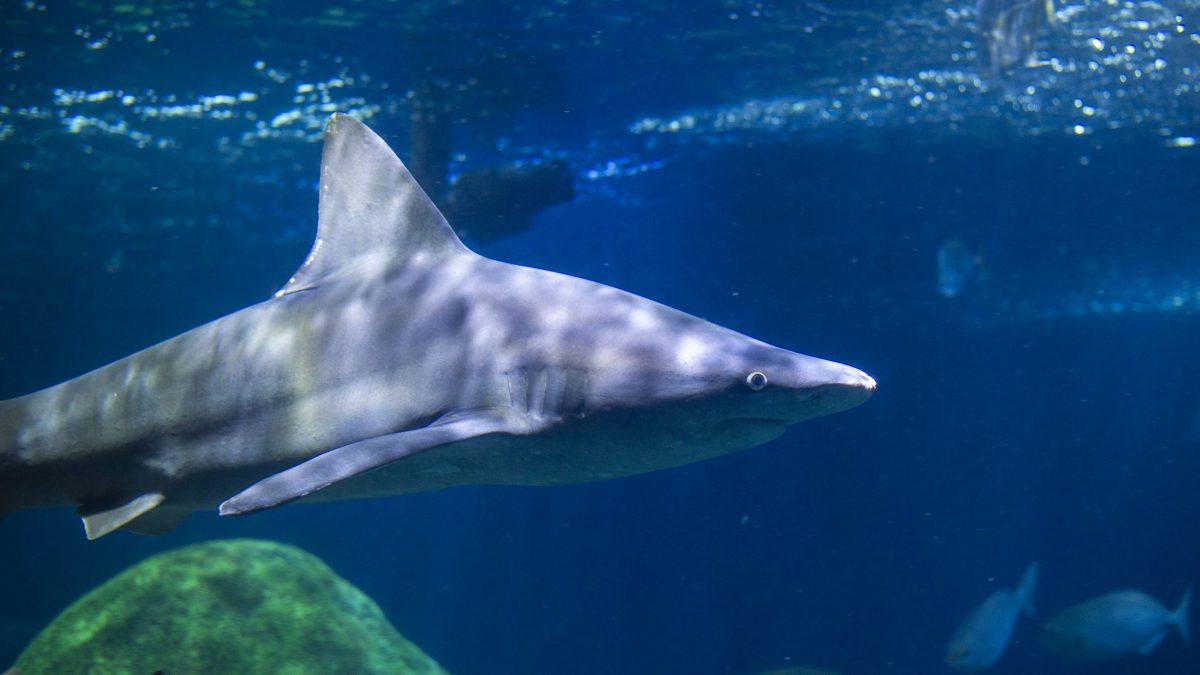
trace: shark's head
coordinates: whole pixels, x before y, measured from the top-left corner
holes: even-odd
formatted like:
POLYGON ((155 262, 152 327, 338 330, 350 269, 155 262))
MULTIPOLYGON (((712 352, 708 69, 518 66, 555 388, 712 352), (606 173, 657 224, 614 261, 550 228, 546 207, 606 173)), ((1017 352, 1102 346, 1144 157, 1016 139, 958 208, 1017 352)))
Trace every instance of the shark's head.
POLYGON ((856 368, 778 348, 695 317, 658 305, 654 325, 616 331, 602 351, 606 368, 590 370, 589 394, 596 405, 620 408, 679 412, 668 417, 692 421, 697 429, 709 430, 732 425, 748 428, 768 428, 778 433, 786 425, 850 408, 867 400, 875 389, 875 380, 856 368))
MULTIPOLYGON (((635 295, 594 285, 578 294, 605 293, 605 303, 590 302, 580 297, 566 298, 579 314, 570 324, 588 327, 571 338, 554 340, 574 372, 585 374, 584 387, 567 384, 556 389, 583 391, 582 400, 563 400, 567 407, 575 406, 580 417, 597 419, 606 428, 618 430, 614 440, 607 441, 602 454, 610 458, 614 476, 676 465, 766 443, 782 434, 787 426, 810 418, 842 411, 868 400, 875 388, 875 380, 856 368, 782 349, 635 295)), ((563 281, 557 291, 571 297, 572 282, 563 281)))

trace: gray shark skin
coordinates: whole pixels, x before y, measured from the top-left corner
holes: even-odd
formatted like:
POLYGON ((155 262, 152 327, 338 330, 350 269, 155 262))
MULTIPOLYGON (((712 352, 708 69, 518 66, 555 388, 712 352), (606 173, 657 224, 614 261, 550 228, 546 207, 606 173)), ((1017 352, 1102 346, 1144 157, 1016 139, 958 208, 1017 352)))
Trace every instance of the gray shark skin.
POLYGON ((780 349, 630 293, 574 277, 490 260, 466 249, 387 144, 360 122, 338 113, 327 124, 322 161, 317 238, 306 262, 271 300, 243 309, 55 387, 0 403, 0 514, 29 507, 72 505, 78 509, 90 539, 118 530, 164 533, 193 511, 218 507, 222 515, 249 513, 288 502, 364 498, 475 484, 551 485, 608 479, 684 464, 768 442, 794 422, 851 408, 870 397, 876 382, 855 368, 780 349))

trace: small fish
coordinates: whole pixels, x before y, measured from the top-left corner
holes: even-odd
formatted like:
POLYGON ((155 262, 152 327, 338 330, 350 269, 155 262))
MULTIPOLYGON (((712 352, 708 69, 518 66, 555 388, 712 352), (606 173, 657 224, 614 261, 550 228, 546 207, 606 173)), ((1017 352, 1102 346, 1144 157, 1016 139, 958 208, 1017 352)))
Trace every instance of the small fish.
POLYGON ((119 272, 122 269, 124 257, 124 252, 122 247, 117 247, 112 253, 106 262, 104 268, 107 273, 112 274, 119 272))
POLYGON ((1034 610, 1033 596, 1036 588, 1039 566, 1036 561, 1029 565, 1016 589, 1004 589, 994 592, 966 616, 949 641, 946 652, 945 661, 952 668, 965 671, 981 671, 993 665, 1004 652, 1011 638, 1019 613, 1023 611, 1032 617, 1034 610))
POLYGON ((1065 658, 1084 661, 1113 659, 1133 653, 1149 654, 1158 646, 1173 626, 1185 641, 1189 642, 1188 619, 1191 591, 1190 587, 1185 593, 1174 611, 1170 611, 1155 599, 1138 590, 1120 590, 1081 603, 1065 610, 1050 620, 1042 628, 1039 640, 1043 646, 1065 658))
POLYGON ((951 238, 942 243, 937 250, 937 271, 939 291, 943 297, 952 298, 960 295, 971 280, 979 264, 979 259, 961 239, 951 238))
POLYGON ((1044 22, 1053 25, 1055 21, 1055 12, 1053 0, 978 0, 976 10, 976 22, 982 43, 987 47, 989 69, 994 76, 1017 67, 1035 67, 1047 64, 1038 59, 1035 52, 1037 35, 1044 22))

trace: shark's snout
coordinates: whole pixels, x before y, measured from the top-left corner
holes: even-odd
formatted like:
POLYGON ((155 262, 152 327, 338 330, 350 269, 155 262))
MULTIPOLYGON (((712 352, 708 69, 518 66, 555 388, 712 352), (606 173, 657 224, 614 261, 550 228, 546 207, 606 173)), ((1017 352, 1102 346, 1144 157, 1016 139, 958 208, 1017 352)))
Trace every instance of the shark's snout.
POLYGON ((845 387, 860 393, 864 402, 875 391, 877 384, 874 378, 873 378, 866 373, 856 368, 839 364, 841 368, 837 381, 832 384, 835 386, 845 387))
POLYGON ((869 399, 876 389, 876 380, 859 369, 841 364, 834 364, 839 367, 835 377, 829 382, 821 387, 821 394, 826 404, 832 407, 825 412, 835 412, 859 405, 869 399))
POLYGON ((794 412, 793 421, 839 412, 857 406, 871 397, 876 387, 876 381, 864 372, 856 368, 832 361, 797 355, 800 362, 793 375, 795 379, 792 383, 794 412))
POLYGON ((727 417, 788 425, 853 408, 868 400, 876 389, 876 381, 864 372, 856 368, 836 362, 771 347, 770 353, 755 360, 763 366, 742 367, 749 372, 743 388, 745 395, 739 397, 736 409, 730 411, 727 417))

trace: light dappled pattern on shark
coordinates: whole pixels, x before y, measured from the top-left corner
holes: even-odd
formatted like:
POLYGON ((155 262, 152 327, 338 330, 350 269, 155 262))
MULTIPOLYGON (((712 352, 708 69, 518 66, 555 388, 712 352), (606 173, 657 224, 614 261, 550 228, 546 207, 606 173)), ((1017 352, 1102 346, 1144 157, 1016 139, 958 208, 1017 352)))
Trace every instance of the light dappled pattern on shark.
POLYGON ((493 261, 467 250, 382 138, 351 117, 335 114, 327 124, 321 174, 318 232, 308 260, 274 297, 50 389, 0 403, 0 513, 35 506, 75 505, 91 539, 119 529, 150 533, 165 532, 193 511, 219 506, 222 514, 248 513, 299 499, 349 499, 475 484, 543 485, 599 480, 675 466, 768 442, 794 422, 846 409, 867 400, 876 385, 868 375, 848 366, 779 349, 630 293, 570 276, 493 261))

